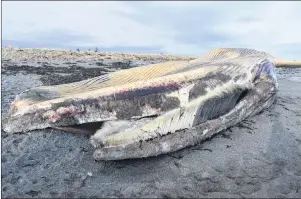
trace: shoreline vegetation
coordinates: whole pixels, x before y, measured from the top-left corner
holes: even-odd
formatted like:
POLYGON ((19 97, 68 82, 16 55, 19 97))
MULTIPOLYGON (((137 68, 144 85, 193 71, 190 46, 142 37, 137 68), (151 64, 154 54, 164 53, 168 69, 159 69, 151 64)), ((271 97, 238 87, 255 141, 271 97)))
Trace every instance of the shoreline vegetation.
MULTIPOLYGON (((52 61, 75 62, 88 62, 109 60, 118 62, 122 61, 129 62, 144 62, 150 61, 150 63, 168 61, 175 61, 180 60, 185 61, 194 60, 200 56, 186 56, 182 55, 160 54, 131 53, 105 52, 99 52, 97 48, 93 50, 85 50, 81 51, 80 49, 75 50, 61 49, 35 48, 25 48, 13 47, 9 45, 2 48, 2 61, 21 61, 38 62, 52 61)), ((284 68, 301 68, 301 61, 297 60, 284 60, 275 58, 275 63, 277 68, 283 67, 284 68)))
POLYGON ((176 55, 154 54, 132 53, 117 53, 103 52, 99 52, 95 50, 86 51, 76 50, 55 49, 37 48, 20 48, 8 46, 9 47, 2 47, 2 59, 8 60, 33 61, 57 60, 68 61, 77 61, 81 60, 90 61, 94 61, 103 59, 126 60, 163 60, 167 61, 180 60, 191 60, 197 58, 196 56, 182 56, 176 55))

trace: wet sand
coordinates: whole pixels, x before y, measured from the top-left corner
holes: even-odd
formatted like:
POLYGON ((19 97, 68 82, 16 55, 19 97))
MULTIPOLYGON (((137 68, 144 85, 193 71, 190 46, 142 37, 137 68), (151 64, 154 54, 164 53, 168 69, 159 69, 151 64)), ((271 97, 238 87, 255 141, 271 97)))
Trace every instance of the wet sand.
MULTIPOLYGON (((187 148, 176 152, 151 158, 104 162, 95 162, 92 155, 94 149, 89 142, 87 135, 77 135, 50 129, 34 131, 29 133, 8 135, 2 131, 1 137, 2 147, 2 197, 34 197, 38 198, 45 197, 139 197, 264 197, 301 197, 301 68, 294 69, 277 69, 279 84, 279 90, 276 102, 268 109, 213 137, 196 146, 187 148)), ((11 53, 21 49, 13 49, 4 54, 2 60, 2 118, 6 114, 10 103, 18 93, 35 86, 60 84, 84 79, 117 70, 167 60, 163 57, 145 57, 141 59, 131 57, 125 60, 113 54, 109 59, 99 54, 97 58, 85 59, 66 58, 62 55, 55 57, 45 52, 44 57, 35 58, 39 54, 45 51, 33 50, 22 54, 26 49, 17 53, 11 53), (36 51, 40 53, 31 54, 36 51)))

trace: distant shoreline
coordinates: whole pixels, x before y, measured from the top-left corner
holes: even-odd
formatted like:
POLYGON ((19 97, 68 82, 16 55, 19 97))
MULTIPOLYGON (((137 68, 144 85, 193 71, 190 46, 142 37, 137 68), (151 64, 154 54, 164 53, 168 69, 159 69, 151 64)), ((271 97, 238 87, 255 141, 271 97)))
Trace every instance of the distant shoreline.
POLYGON ((89 51, 58 49, 34 48, 28 48, 6 47, 2 47, 2 59, 6 60, 10 59, 11 60, 41 61, 50 60, 75 61, 84 60, 88 61, 91 60, 112 59, 117 60, 164 60, 168 61, 177 60, 191 60, 196 58, 196 56, 181 56, 175 55, 153 54, 131 53, 119 53, 99 52, 89 51))

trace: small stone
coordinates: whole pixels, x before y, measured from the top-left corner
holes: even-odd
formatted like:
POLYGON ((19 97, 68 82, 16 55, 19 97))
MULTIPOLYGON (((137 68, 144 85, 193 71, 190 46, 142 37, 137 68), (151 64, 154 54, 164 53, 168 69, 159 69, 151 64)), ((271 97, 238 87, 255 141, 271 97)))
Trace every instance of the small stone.
POLYGON ((203 172, 201 176, 203 179, 210 178, 210 176, 211 176, 209 172, 205 171, 206 172, 203 172))

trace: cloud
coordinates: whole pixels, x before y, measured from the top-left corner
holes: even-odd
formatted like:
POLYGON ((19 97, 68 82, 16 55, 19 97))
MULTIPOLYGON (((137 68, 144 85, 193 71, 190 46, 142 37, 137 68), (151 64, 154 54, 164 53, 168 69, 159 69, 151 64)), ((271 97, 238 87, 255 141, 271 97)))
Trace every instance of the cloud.
POLYGON ((102 50, 129 52, 146 51, 143 53, 157 53, 161 52, 171 54, 194 55, 200 55, 213 48, 220 47, 240 47, 253 48, 266 51, 277 57, 301 59, 301 51, 300 47, 301 37, 300 14, 301 2, 243 2, 175 1, 171 2, 167 1, 131 1, 127 2, 117 1, 91 1, 83 2, 79 1, 73 2, 64 1, 42 2, 5 2, 3 5, 2 31, 4 43, 11 42, 28 47, 44 46, 54 48, 92 48, 97 47, 102 50))
POLYGON ((70 48, 70 43, 77 41, 85 40, 87 42, 92 42, 93 38, 85 36, 87 35, 74 34, 71 32, 66 31, 57 29, 59 30, 44 31, 40 31, 38 35, 31 35, 34 36, 28 39, 20 40, 16 40, 12 37, 8 37, 11 39, 3 39, 2 44, 2 46, 9 45, 21 47, 26 48, 26 47, 37 48, 42 48, 65 49, 70 48))

